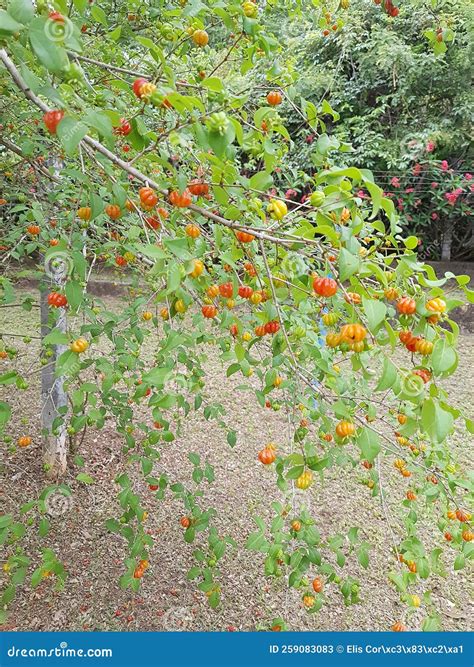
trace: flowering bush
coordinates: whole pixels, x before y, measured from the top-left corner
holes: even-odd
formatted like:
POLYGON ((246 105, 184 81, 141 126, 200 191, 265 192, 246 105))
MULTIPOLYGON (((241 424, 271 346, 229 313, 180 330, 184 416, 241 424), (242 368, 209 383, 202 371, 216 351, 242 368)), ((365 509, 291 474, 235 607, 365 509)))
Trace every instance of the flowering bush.
MULTIPOLYGON (((389 178, 386 196, 392 199, 402 218, 405 222, 406 229, 419 236, 419 251, 423 258, 432 260, 457 258, 472 259, 473 253, 472 240, 472 194, 474 190, 474 180, 472 174, 459 168, 454 168, 445 160, 430 159, 430 155, 425 155, 425 159, 415 162, 412 168, 389 178)), ((426 146, 426 154, 432 153, 435 149, 434 142, 429 141, 426 146)), ((360 192, 361 199, 365 196, 365 192, 360 192)))

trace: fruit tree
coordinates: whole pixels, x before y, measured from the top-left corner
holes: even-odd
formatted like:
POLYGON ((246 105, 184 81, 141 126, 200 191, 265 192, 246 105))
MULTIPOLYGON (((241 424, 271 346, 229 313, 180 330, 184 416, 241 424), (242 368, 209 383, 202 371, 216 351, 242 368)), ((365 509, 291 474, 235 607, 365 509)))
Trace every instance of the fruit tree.
MULTIPOLYGON (((196 410, 217 424, 225 447, 243 446, 221 405, 206 401, 205 355, 224 363, 228 374, 242 376, 241 397, 252 397, 264 409, 285 411, 289 430, 278 442, 267 442, 264 429, 254 465, 274 479, 282 501, 272 504, 274 518, 269 526, 257 515, 245 547, 264 554, 264 575, 285 578, 288 586, 300 590, 302 607, 311 615, 323 608, 327 582, 338 586, 345 605, 359 602, 360 583, 343 572, 350 553, 367 568, 371 549, 360 528, 322 540, 317 509, 310 502, 312 487, 325 483, 325 472, 332 468, 361 478, 361 490, 384 512, 394 566, 388 574, 403 603, 403 618, 393 618, 393 629, 411 627, 410 610, 419 606, 418 582, 441 570, 444 551, 455 555, 455 569, 461 569, 472 554, 467 475, 454 459, 446 440, 458 422, 474 433, 474 424, 448 396, 441 381, 456 371, 458 327, 449 314, 464 301, 442 292, 448 280, 472 302, 466 276, 436 278, 432 268, 416 259, 417 238, 404 238, 393 202, 385 196, 369 170, 344 164, 345 145, 335 152, 324 121, 335 114, 327 100, 316 106, 295 93, 298 74, 280 60, 279 35, 267 28, 267 19, 313 12, 315 24, 332 35, 344 29, 345 0, 330 7, 302 0, 260 3, 240 0, 54 1, 11 0, 0 14, 0 75, 4 102, 0 144, 6 167, 2 205, 2 308, 32 307, 31 300, 18 304, 18 267, 34 265, 40 293, 41 355, 36 368, 24 370, 20 349, 29 342, 2 333, 0 382, 6 389, 0 411, 4 442, 9 445, 15 392, 28 391, 30 373, 41 373, 42 444, 25 431, 16 445, 42 451, 46 486, 41 497, 0 518, 0 536, 9 549, 4 568, 9 577, 1 603, 5 607, 28 576, 34 586, 48 575, 67 585, 66 569, 55 551, 45 548, 42 562, 21 547, 24 534, 36 526, 45 537, 50 527, 44 510, 52 493, 67 499, 71 492, 62 479, 86 432, 112 425, 123 442, 123 471, 118 477, 117 515, 105 525, 130 545, 118 585, 136 591, 145 583, 154 561, 153 538, 144 528, 150 490, 159 500, 170 494, 182 503, 183 540, 198 545, 188 576, 216 608, 225 585, 220 566, 232 541, 215 528, 216 509, 204 508, 199 485, 214 482, 211 450, 205 464, 191 450, 192 479, 169 479, 160 467, 161 451, 177 442, 176 421, 196 410), (310 195, 300 204, 286 199, 275 183, 293 146, 287 119, 309 128, 317 138, 310 195), (121 312, 115 312, 88 288, 97 270, 108 270, 130 288, 121 312), (440 546, 428 552, 417 533, 417 512, 428 505, 440 546), (404 496, 387 499, 386 469, 396 469, 404 483, 404 496), (130 465, 142 470, 141 492, 130 481, 130 465), (392 530, 394 511, 404 533, 392 530), (143 353, 143 344, 152 345, 152 357, 143 353)), ((403 8, 389 1, 380 7, 394 22, 403 8)), ((425 630, 437 624, 428 603, 425 630)), ((280 618, 271 627, 291 627, 291 619, 280 618)))

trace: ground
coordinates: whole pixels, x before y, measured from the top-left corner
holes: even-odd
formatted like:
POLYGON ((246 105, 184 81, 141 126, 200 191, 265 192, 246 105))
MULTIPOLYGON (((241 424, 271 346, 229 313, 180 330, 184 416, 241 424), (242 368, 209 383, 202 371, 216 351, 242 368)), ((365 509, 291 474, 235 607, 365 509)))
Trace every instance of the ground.
MULTIPOLYGON (((122 442, 112 428, 88 433, 79 451, 87 463, 82 470, 72 465, 65 480, 72 490, 72 504, 66 513, 50 518, 51 528, 46 538, 39 538, 36 521, 22 543, 29 554, 39 554, 41 547, 50 546, 65 563, 69 575, 63 592, 54 591, 53 581, 46 579, 34 590, 27 584, 20 588, 11 606, 6 630, 226 630, 231 626, 246 631, 266 627, 273 617, 282 616, 292 630, 386 630, 407 611, 386 575, 396 567, 391 549, 390 531, 379 500, 360 481, 364 474, 341 474, 340 468, 328 472, 324 486, 317 482, 309 492, 295 494, 295 509, 305 503, 316 518, 322 537, 360 525, 363 537, 372 543, 369 569, 363 570, 352 555, 343 571, 361 579, 361 604, 346 608, 335 584, 326 585, 326 602, 320 613, 309 615, 302 608, 300 592, 287 588, 285 580, 266 578, 263 573, 263 555, 242 548, 249 533, 255 529, 251 514, 269 517, 271 500, 282 500, 271 471, 257 462, 255 453, 267 442, 281 442, 286 436, 287 423, 284 414, 259 407, 252 396, 235 391, 242 380, 233 376, 228 381, 218 359, 209 357, 207 391, 209 398, 222 401, 227 410, 227 421, 238 433, 237 445, 233 449, 226 443, 225 432, 192 412, 175 441, 165 447, 159 469, 175 480, 189 480, 192 468, 186 453, 195 451, 214 465, 216 478, 212 485, 205 484, 204 506, 218 508, 217 528, 221 534, 231 535, 239 547, 229 551, 221 562, 222 605, 215 611, 209 608, 205 597, 186 577, 196 545, 185 545, 179 520, 184 510, 169 492, 163 501, 156 500, 133 465, 125 466, 121 452, 122 442), (104 525, 107 518, 120 516, 114 479, 125 468, 145 500, 149 515, 146 525, 156 539, 141 591, 135 595, 118 587, 126 550, 123 538, 108 533, 104 525), (76 474, 84 470, 96 480, 88 486, 76 481, 76 474)), ((10 430, 15 439, 28 432, 34 439, 32 447, 12 452, 2 443, 0 502, 3 513, 16 512, 22 503, 38 497, 45 483, 42 470, 38 409, 40 391, 38 373, 30 374, 30 390, 18 394, 10 430)), ((469 630, 469 598, 467 570, 452 572, 454 552, 447 549, 443 560, 449 573, 446 578, 435 576, 419 583, 418 595, 431 588, 435 608, 441 613, 443 630, 469 630)), ((444 383, 457 403, 471 413, 474 396, 472 381, 474 338, 466 320, 460 340, 461 365, 456 374, 444 383)), ((383 467, 387 497, 387 509, 395 536, 401 536, 399 500, 406 492, 406 481, 394 472, 390 460, 383 467)), ((29 314, 18 308, 4 309, 2 331, 25 334, 38 331, 39 310, 35 307, 29 314)), ((420 517, 420 534, 427 549, 443 543, 442 535, 436 526, 437 507, 417 507, 420 517)), ((27 349, 19 340, 22 370, 37 367, 38 340, 34 339, 27 349)), ((468 463, 468 438, 464 430, 456 430, 448 445, 458 451, 463 467, 468 463)), ((419 629, 428 611, 422 606, 406 618, 409 629, 419 629)), ((120 298, 107 297, 112 307, 121 308, 120 298)), ((0 589, 6 583, 7 575, 0 573, 0 589)), ((37 297, 31 286, 23 292, 37 297)))

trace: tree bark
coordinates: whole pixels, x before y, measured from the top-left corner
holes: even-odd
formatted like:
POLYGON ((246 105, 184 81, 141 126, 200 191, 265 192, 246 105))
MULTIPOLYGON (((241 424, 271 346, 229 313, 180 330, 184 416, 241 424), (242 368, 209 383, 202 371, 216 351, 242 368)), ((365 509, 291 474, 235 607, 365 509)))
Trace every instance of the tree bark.
MULTIPOLYGON (((68 348, 63 344, 51 346, 53 354, 47 359, 48 363, 42 368, 41 378, 42 392, 41 419, 43 438, 43 463, 47 477, 56 478, 64 474, 67 468, 67 455, 68 449, 67 428, 65 419, 68 402, 68 397, 64 387, 64 376, 56 377, 56 367, 58 358, 68 348), (62 417, 62 423, 54 425, 55 418, 62 417)), ((51 312, 48 302, 48 294, 50 290, 63 290, 67 277, 69 264, 64 252, 48 255, 44 263, 45 267, 45 281, 41 287, 40 299, 41 332, 42 342, 51 330, 49 319, 51 312), (49 276, 49 286, 47 280, 49 276)), ((62 333, 66 333, 67 327, 67 317, 65 308, 59 308, 55 328, 62 333)), ((55 180, 59 182, 59 174, 63 162, 53 156, 48 161, 53 168, 55 180)), ((46 189, 51 190, 50 184, 46 189)))
POLYGON ((451 251, 453 236, 453 224, 449 222, 443 232, 442 238, 441 259, 443 261, 451 261, 451 251))
MULTIPOLYGON (((48 359, 48 364, 43 367, 41 375, 42 396, 41 419, 43 438, 43 461, 46 473, 50 477, 55 478, 65 473, 67 466, 67 430, 65 421, 55 428, 53 433, 53 422, 61 413, 61 409, 65 408, 64 413, 67 409, 67 394, 64 388, 64 376, 56 377, 56 365, 58 357, 68 348, 64 345, 55 345, 51 347, 54 354, 48 359)), ((41 317, 41 335, 43 340, 51 330, 49 323, 50 310, 47 299, 48 290, 42 288, 40 305, 41 317)), ((66 333, 66 310, 61 307, 56 325, 57 330, 66 333)), ((56 281, 55 286, 61 286, 56 281)))

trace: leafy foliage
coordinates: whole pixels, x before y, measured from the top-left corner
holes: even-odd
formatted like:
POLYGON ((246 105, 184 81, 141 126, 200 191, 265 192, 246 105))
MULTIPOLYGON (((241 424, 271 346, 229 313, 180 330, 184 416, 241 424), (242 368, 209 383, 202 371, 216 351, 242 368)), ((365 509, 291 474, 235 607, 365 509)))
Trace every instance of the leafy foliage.
MULTIPOLYGON (((93 4, 75 0, 70 15, 61 1, 51 15, 44 4, 13 0, 2 24, 2 83, 7 101, 9 135, 0 141, 20 162, 7 173, 18 195, 9 203, 3 251, 7 270, 2 280, 3 306, 16 300, 16 269, 33 258, 49 305, 39 369, 69 396, 45 430, 47 442, 56 437, 57 450, 45 460, 45 473, 60 476, 66 465, 65 438, 76 445, 87 429, 101 430, 111 422, 123 441, 123 472, 117 476, 117 517, 108 519, 106 529, 122 537, 129 549, 119 586, 138 591, 153 558, 153 538, 145 529, 148 490, 160 499, 171 493, 182 505, 183 540, 197 545, 188 577, 207 597, 212 609, 219 604, 223 577, 219 565, 237 545, 213 525, 219 508, 207 507, 203 489, 216 481, 212 463, 189 451, 190 479, 168 479, 160 463, 162 447, 176 444, 181 423, 193 409, 217 424, 225 446, 238 447, 236 432, 222 404, 206 399, 205 356, 220 357, 229 375, 241 375, 241 389, 267 409, 286 409, 292 435, 287 442, 263 443, 255 464, 273 471, 282 500, 272 504, 274 516, 268 527, 258 515, 246 547, 264 554, 265 576, 286 576, 288 586, 298 588, 309 614, 325 604, 322 588, 309 581, 310 572, 338 586, 345 605, 359 602, 360 583, 343 573, 348 559, 368 567, 370 548, 360 527, 322 539, 315 518, 305 500, 316 477, 335 467, 357 475, 372 495, 384 499, 382 467, 393 464, 407 481, 407 495, 397 508, 407 536, 390 546, 398 572, 391 575, 410 616, 415 586, 440 568, 438 551, 427 553, 417 534, 417 505, 428 502, 437 518, 441 541, 448 521, 446 512, 460 511, 449 542, 459 569, 472 554, 466 498, 471 487, 445 443, 457 420, 473 425, 450 400, 439 381, 453 373, 459 361, 455 349, 458 329, 450 313, 461 301, 445 300, 442 286, 451 278, 472 302, 465 276, 440 278, 415 256, 416 239, 404 237, 395 208, 369 170, 344 164, 350 145, 329 133, 327 117, 338 118, 327 100, 315 103, 299 92, 298 70, 283 66, 285 55, 277 25, 284 9, 268 1, 264 10, 235 1, 141 4, 133 9, 125 2, 93 4), (315 173, 304 175, 309 197, 298 205, 282 194, 281 181, 291 178, 292 126, 295 120, 316 135, 312 157, 315 173), (131 282, 129 298, 117 314, 87 288, 97 265, 111 268, 131 282), (145 494, 134 487, 126 467, 142 471, 145 494), (391 359, 402 339, 408 348, 401 366, 391 359), (141 353, 145 341, 154 347, 152 361, 141 353), (138 406, 147 406, 147 419, 140 417, 138 406)), ((31 560, 18 546, 34 520, 21 521, 22 514, 39 513, 38 533, 46 539, 51 528, 45 515, 69 502, 70 489, 54 484, 12 516, 0 516, 0 537, 10 550, 4 569, 12 577, 1 602, 6 605, 25 578, 31 560)), ((19 391, 28 389, 16 347, 4 339, 0 383, 19 391)), ((66 571, 51 549, 44 549, 42 566, 30 575, 33 586, 50 575, 62 587, 66 571)), ((284 15, 301 22, 307 3, 286 2, 284 15)), ((5 443, 11 444, 9 404, 4 403, 0 414, 5 443)), ((82 471, 75 479, 82 484, 95 484, 91 476, 82 471)), ((30 447, 32 438, 23 435, 17 446, 30 447)), ((427 600, 427 629, 435 617, 427 600)))

